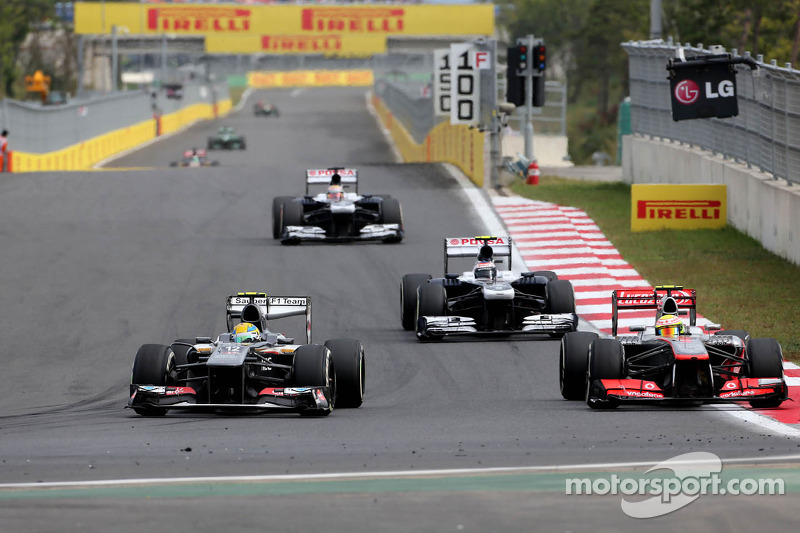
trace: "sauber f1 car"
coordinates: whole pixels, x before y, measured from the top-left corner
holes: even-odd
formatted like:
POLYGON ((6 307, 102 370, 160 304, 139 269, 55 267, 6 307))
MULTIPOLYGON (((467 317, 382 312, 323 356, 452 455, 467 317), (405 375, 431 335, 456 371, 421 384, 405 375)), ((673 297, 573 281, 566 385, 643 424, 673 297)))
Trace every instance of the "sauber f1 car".
POLYGON ((183 154, 183 158, 179 161, 170 163, 170 166, 175 167, 177 166, 182 167, 199 167, 216 166, 220 163, 216 161, 210 161, 208 160, 206 151, 201 149, 194 149, 190 150, 186 150, 183 154))
POLYGON ((227 297, 226 314, 228 332, 213 338, 178 339, 170 345, 144 344, 134 358, 128 406, 142 416, 163 416, 170 410, 275 412, 279 413, 296 412, 304 416, 326 416, 335 408, 360 407, 363 399, 365 371, 364 350, 360 340, 343 338, 328 340, 323 345, 311 343, 311 301, 309 297, 284 297, 248 292, 227 297), (305 314, 307 344, 296 344, 293 339, 267 329, 267 320, 305 314))
POLYGON ((398 200, 386 195, 359 195, 358 190, 358 173, 356 169, 334 167, 326 169, 311 169, 306 171, 306 191, 304 197, 276 197, 273 201, 273 237, 285 244, 297 244, 303 241, 326 241, 331 242, 377 240, 389 243, 400 242, 404 235, 401 206, 398 200), (309 189, 313 185, 326 185, 328 190, 311 196, 309 189), (354 192, 345 191, 353 186, 354 192))
POLYGON ((218 133, 214 136, 209 137, 207 143, 207 147, 209 150, 216 149, 246 149, 246 141, 244 136, 236 133, 233 127, 227 126, 223 126, 218 129, 218 133))
POLYGON ((405 330, 415 329, 417 337, 422 340, 440 339, 446 336, 468 335, 546 334, 557 336, 576 330, 578 322, 572 285, 569 281, 560 280, 553 271, 515 272, 511 270, 512 242, 510 237, 481 236, 472 238, 448 238, 444 240, 445 274, 443 278, 433 278, 428 274, 405 274, 401 284, 401 322, 405 330), (462 273, 449 273, 449 258, 476 258, 473 269, 462 273), (497 268, 505 259, 508 265, 507 270, 497 268))
POLYGON ((719 324, 707 324, 704 329, 696 325, 696 291, 675 285, 655 286, 654 291, 618 290, 612 292, 612 333, 615 338, 599 338, 596 333, 580 332, 568 333, 562 340, 560 356, 560 385, 562 396, 569 400, 584 400, 594 409, 614 408, 623 404, 659 402, 686 405, 747 400, 752 407, 778 407, 787 397, 787 386, 784 378, 781 347, 774 338, 751 338, 746 331, 738 330, 721 331, 719 324), (617 336, 620 310, 654 309, 656 318, 655 325, 632 325, 629 329, 633 334, 617 336), (688 316, 688 324, 678 317, 688 316))

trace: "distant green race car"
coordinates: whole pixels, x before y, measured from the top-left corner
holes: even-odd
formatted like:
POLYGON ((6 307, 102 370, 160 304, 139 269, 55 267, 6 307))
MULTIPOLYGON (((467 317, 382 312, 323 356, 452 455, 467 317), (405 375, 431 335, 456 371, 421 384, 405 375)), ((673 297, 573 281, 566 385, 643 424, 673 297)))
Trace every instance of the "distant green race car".
POLYGON ((226 126, 219 128, 217 135, 208 138, 207 148, 210 150, 219 149, 246 149, 246 142, 245 137, 236 133, 233 127, 226 126))

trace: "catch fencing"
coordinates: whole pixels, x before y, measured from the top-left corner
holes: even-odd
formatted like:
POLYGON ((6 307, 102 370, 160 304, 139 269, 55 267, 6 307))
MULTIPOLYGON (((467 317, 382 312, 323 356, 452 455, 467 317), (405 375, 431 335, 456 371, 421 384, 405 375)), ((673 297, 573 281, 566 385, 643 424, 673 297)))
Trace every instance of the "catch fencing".
MULTIPOLYGON (((756 57, 759 68, 752 71, 744 65, 736 65, 739 114, 736 118, 687 120, 678 122, 672 121, 670 90, 666 67, 668 60, 675 57, 680 45, 659 41, 629 42, 622 45, 629 55, 631 114, 633 133, 681 143, 704 149, 793 183, 800 183, 800 71, 792 69, 790 63, 780 68, 775 61, 765 65, 761 56, 756 57)), ((701 45, 695 46, 682 46, 685 56, 723 53, 725 49, 708 50, 701 45)), ((732 50, 733 57, 739 56, 738 51, 732 50)))

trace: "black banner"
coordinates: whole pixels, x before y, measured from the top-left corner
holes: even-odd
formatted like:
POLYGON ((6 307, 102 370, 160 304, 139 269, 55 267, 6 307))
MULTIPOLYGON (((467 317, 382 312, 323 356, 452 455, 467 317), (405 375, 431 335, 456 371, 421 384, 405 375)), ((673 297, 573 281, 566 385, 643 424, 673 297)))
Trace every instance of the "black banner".
POLYGON ((723 63, 710 64, 697 61, 672 63, 670 82, 672 108, 672 117, 674 121, 709 117, 726 118, 738 115, 738 108, 735 71, 731 65, 723 63))

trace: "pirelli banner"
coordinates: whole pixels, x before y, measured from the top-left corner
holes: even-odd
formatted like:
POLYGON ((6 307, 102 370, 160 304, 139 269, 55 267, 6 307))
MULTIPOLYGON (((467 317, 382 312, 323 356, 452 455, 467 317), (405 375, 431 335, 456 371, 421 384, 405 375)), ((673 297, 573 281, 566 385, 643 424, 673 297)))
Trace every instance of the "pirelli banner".
POLYGON ((299 71, 275 72, 249 72, 247 76, 249 87, 264 89, 269 88, 294 87, 337 87, 372 86, 374 78, 372 70, 322 71, 299 71))
POLYGON ((164 4, 101 2, 75 2, 75 34, 109 34, 113 25, 124 29, 130 34, 154 34, 201 35, 206 37, 206 50, 210 53, 262 53, 279 54, 318 53, 330 55, 362 55, 386 52, 386 38, 390 36, 490 35, 494 33, 494 6, 490 4, 449 5, 413 4, 287 5, 164 4))
POLYGON ((631 190, 631 231, 648 231, 668 229, 690 230, 695 229, 719 229, 727 224, 727 185, 633 184, 631 190))

